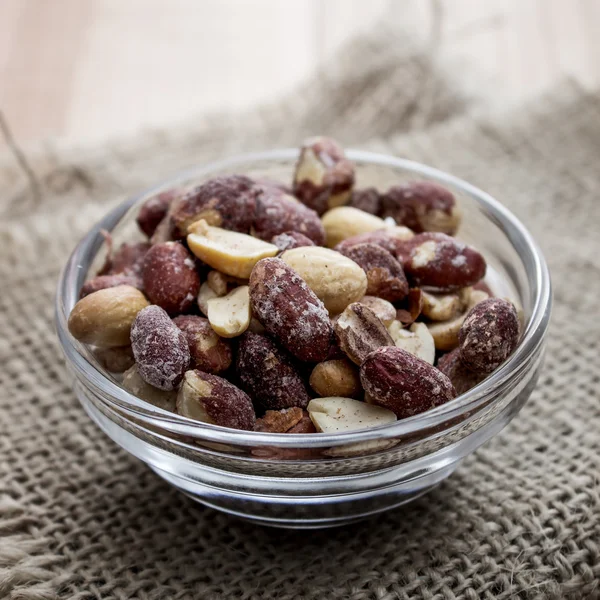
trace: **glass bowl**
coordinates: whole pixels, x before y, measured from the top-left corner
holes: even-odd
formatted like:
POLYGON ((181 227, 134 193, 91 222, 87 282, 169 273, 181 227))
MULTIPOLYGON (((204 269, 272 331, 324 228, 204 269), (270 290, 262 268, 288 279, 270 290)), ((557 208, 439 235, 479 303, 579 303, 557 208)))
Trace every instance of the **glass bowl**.
POLYGON ((412 161, 360 151, 346 152, 355 165, 359 187, 374 186, 382 189, 399 182, 417 179, 437 181, 452 190, 462 205, 464 217, 459 237, 477 247, 489 261, 486 280, 497 295, 509 297, 522 308, 525 329, 518 347, 509 360, 475 388, 438 408, 386 426, 355 432, 332 434, 275 434, 239 431, 200 423, 158 408, 126 392, 117 379, 102 369, 88 348, 68 334, 67 319, 85 279, 102 262, 104 239, 100 230, 111 231, 117 242, 140 236, 134 222, 139 205, 151 195, 177 185, 190 185, 217 175, 238 173, 290 181, 299 151, 288 149, 241 156, 195 168, 122 203, 95 225, 76 247, 61 273, 55 306, 57 331, 78 398, 90 417, 109 437, 187 495, 208 506, 267 525, 297 528, 312 528, 340 525, 391 509, 419 497, 448 477, 468 455, 498 432, 517 414, 534 389, 541 366, 551 307, 550 277, 541 251, 523 225, 493 197, 458 178, 412 161))

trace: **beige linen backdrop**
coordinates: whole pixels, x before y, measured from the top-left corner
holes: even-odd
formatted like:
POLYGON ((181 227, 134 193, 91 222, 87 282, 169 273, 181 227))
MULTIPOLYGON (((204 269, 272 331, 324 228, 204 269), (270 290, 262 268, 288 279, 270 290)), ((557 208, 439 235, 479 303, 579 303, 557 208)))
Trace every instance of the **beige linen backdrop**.
POLYGON ((600 94, 586 93, 567 81, 532 104, 499 115, 466 102, 457 83, 461 75, 444 76, 430 57, 404 38, 388 33, 355 41, 289 98, 247 114, 203 119, 92 148, 37 147, 26 152, 39 185, 39 198, 11 154, 0 161, 0 597, 20 600, 140 598, 150 600, 195 598, 439 600, 600 598, 600 323, 598 306, 600 294, 600 94), (525 222, 545 250, 553 276, 556 300, 545 369, 530 402, 508 428, 465 461, 457 473, 423 499, 363 524, 319 532, 287 532, 257 527, 214 512, 181 495, 106 438, 88 419, 72 393, 52 327, 53 295, 59 270, 78 238, 115 202, 187 166, 241 151, 293 145, 314 132, 330 134, 353 147, 377 150, 422 161, 460 176, 494 194, 525 222))

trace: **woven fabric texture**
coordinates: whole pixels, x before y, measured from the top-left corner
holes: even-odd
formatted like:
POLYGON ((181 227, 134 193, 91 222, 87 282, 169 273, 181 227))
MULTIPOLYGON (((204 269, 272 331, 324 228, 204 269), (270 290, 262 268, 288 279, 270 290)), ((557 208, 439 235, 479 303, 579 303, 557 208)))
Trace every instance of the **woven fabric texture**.
POLYGON ((44 196, 36 201, 21 172, 9 158, 0 165, 0 276, 2 283, 0 298, 0 597, 14 600, 239 598, 380 600, 587 599, 600 598, 600 385, 598 300, 600 288, 598 227, 600 223, 600 94, 588 94, 567 83, 539 102, 515 112, 495 115, 474 114, 419 49, 392 51, 387 40, 363 40, 345 51, 317 77, 281 104, 212 124, 208 120, 90 149, 46 148, 29 154, 44 196), (297 144, 305 134, 327 132, 352 145, 412 158, 452 172, 495 194, 526 223, 544 249, 553 273, 556 301, 545 369, 537 389, 515 422, 475 454, 446 482, 417 502, 363 524, 319 532, 286 532, 256 527, 208 510, 181 495, 99 433, 75 400, 53 333, 52 299, 58 273, 74 243, 110 205, 182 167, 236 151, 297 144), (416 101, 435 90, 426 104, 416 101))

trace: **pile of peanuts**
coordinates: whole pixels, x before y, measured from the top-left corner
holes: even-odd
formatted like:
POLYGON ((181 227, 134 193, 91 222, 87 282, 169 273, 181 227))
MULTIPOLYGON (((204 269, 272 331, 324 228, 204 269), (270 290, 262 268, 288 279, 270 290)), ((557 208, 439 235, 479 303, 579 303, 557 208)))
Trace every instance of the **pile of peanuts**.
POLYGON ((513 303, 494 296, 483 280, 487 265, 481 253, 454 238, 462 216, 452 192, 433 182, 417 181, 392 186, 384 192, 372 188, 355 189, 355 169, 338 143, 327 137, 309 138, 301 148, 291 188, 280 182, 237 175, 216 177, 192 188, 169 190, 144 201, 136 220, 147 241, 124 243, 114 252, 110 238, 108 256, 100 272, 82 286, 81 297, 69 316, 69 330, 76 339, 91 346, 98 361, 108 371, 121 374, 124 389, 158 407, 198 421, 236 429, 278 433, 340 432, 382 425, 427 411, 448 401, 478 384, 510 356, 519 342, 520 322, 513 303))

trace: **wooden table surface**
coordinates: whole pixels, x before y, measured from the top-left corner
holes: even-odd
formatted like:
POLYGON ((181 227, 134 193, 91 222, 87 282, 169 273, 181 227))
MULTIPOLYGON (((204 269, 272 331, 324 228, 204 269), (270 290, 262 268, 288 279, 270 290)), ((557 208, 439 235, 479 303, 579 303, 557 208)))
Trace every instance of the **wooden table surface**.
POLYGON ((478 91, 494 103, 515 103, 569 74, 588 87, 599 83, 600 71, 600 0, 427 0, 0 0, 0 108, 19 144, 55 137, 83 140, 106 139, 147 126, 160 126, 217 108, 242 108, 274 97, 290 89, 353 34, 371 29, 380 19, 403 24, 424 40, 430 35, 436 3, 442 16, 439 52, 443 61, 473 72, 473 80, 482 81, 478 91))

